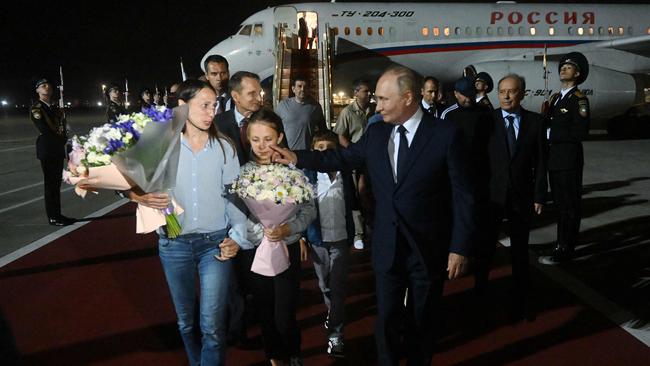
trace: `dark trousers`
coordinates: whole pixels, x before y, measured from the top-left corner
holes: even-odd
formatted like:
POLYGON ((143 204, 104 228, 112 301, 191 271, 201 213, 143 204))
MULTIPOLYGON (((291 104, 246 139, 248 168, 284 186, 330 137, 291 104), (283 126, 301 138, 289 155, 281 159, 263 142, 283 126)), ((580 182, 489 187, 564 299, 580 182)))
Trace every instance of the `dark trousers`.
POLYGON ((61 216, 60 189, 61 189, 63 165, 63 159, 48 159, 44 160, 40 160, 44 178, 44 197, 46 212, 48 218, 57 218, 61 216))
POLYGON ((255 254, 255 249, 248 249, 246 250, 240 250, 234 260, 233 267, 233 274, 230 278, 228 310, 229 314, 228 331, 230 336, 243 340, 247 338, 247 329, 248 325, 246 321, 249 316, 251 310, 247 304, 246 299, 247 295, 253 293, 253 273, 250 271, 255 254))
POLYGON ((441 297, 444 279, 442 272, 433 279, 428 273, 420 257, 403 236, 398 233, 394 265, 387 271, 375 271, 377 304, 378 311, 375 330, 375 337, 378 355, 378 364, 384 366, 398 365, 400 356, 401 336, 404 335, 404 342, 407 352, 408 365, 430 365, 432 357, 441 297), (404 295, 408 288, 406 307, 404 303, 404 295))
POLYGON ((533 212, 533 204, 516 202, 509 197, 505 206, 494 203, 490 204, 490 210, 489 227, 485 228, 484 236, 485 240, 480 243, 488 247, 484 252, 485 256, 481 257, 475 273, 476 285, 479 290, 487 284, 491 259, 495 251, 499 233, 503 231, 510 236, 510 249, 515 301, 519 303, 525 300, 530 289, 530 284, 528 248, 531 219, 533 212), (504 217, 507 221, 504 228, 503 221, 504 217))
POLYGON ((271 277, 253 273, 254 293, 254 301, 256 305, 258 318, 260 322, 266 357, 270 359, 287 359, 294 356, 299 356, 301 343, 300 332, 296 318, 299 297, 300 277, 300 247, 297 242, 287 245, 289 253, 290 265, 287 270, 278 275, 271 277))
POLYGON ((557 244, 570 250, 574 249, 578 238, 581 218, 582 175, 582 166, 578 169, 571 170, 553 171, 549 171, 549 179, 557 214, 557 244))

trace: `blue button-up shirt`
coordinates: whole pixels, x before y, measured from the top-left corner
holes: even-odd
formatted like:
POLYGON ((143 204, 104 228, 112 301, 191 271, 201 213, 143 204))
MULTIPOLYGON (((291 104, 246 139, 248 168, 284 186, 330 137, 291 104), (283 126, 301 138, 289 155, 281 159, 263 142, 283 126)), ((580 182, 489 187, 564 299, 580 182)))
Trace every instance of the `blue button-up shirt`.
POLYGON ((209 141, 203 149, 194 154, 189 142, 182 136, 176 186, 173 190, 173 196, 185 211, 178 218, 182 228, 181 234, 200 233, 209 233, 230 227, 229 236, 244 249, 254 248, 246 239, 246 216, 225 196, 228 194, 226 186, 230 185, 239 173, 239 163, 236 152, 225 139, 213 140, 209 141))

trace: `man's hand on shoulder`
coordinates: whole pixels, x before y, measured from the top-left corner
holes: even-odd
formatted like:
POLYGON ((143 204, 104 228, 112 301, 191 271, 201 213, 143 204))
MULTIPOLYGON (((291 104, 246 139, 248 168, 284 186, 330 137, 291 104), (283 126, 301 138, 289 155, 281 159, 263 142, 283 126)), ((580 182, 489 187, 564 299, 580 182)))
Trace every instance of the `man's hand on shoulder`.
POLYGON ((466 273, 468 265, 468 261, 467 257, 454 253, 449 253, 447 270, 448 272, 448 277, 450 280, 453 279, 458 278, 462 276, 466 273))

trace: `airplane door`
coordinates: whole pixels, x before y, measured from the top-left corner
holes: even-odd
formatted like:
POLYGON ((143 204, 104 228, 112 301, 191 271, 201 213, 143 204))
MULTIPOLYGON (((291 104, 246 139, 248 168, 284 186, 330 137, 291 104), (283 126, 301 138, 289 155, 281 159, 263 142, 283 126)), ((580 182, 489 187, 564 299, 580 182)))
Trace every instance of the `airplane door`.
MULTIPOLYGON (((298 31, 297 26, 297 11, 295 7, 289 6, 279 6, 274 9, 274 27, 278 32, 277 27, 280 23, 285 30, 287 39, 287 46, 290 48, 297 48, 297 44, 294 46, 293 41, 289 44, 288 40, 296 40, 296 44, 297 42, 298 31)), ((277 32, 275 37, 277 40, 277 32)))

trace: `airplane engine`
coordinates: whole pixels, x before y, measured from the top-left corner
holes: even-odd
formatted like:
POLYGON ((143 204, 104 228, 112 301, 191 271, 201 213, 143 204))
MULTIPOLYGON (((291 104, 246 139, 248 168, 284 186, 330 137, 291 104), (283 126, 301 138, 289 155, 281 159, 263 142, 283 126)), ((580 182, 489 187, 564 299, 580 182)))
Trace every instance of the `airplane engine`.
MULTIPOLYGON (((637 94, 637 83, 632 75, 596 66, 590 65, 588 79, 578 87, 589 97, 592 119, 605 119, 622 114, 635 102, 637 94)), ((544 72, 541 62, 513 61, 491 62, 479 63, 472 65, 477 73, 484 71, 491 75, 494 80, 494 89, 489 95, 494 106, 498 107, 498 80, 507 74, 514 73, 526 78, 526 93, 522 103, 523 107, 532 111, 539 112, 545 99, 545 82, 543 78, 544 72)), ((548 84, 549 94, 559 91, 561 84, 559 80, 557 62, 548 62, 548 84)))

